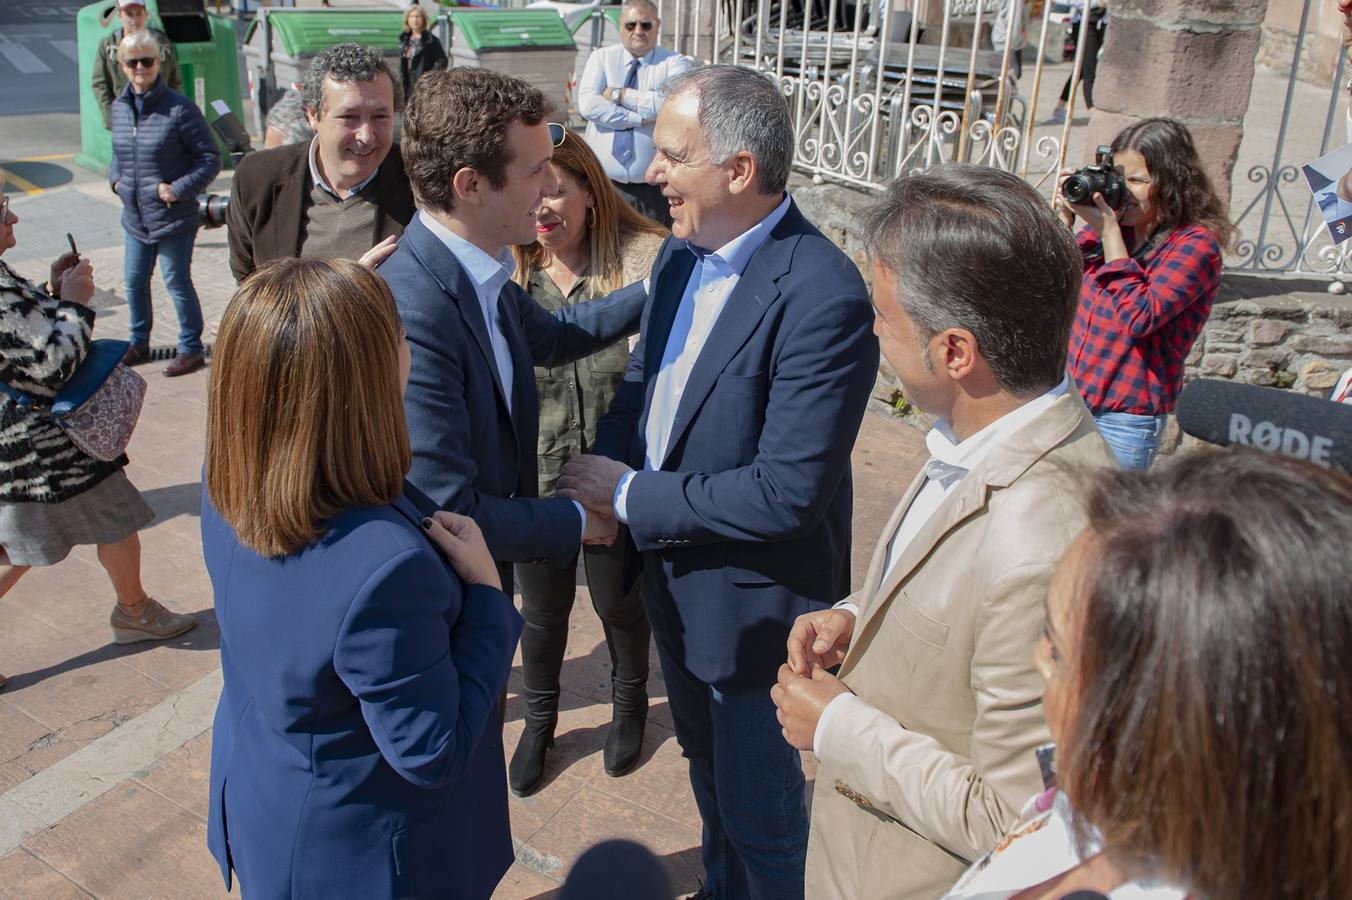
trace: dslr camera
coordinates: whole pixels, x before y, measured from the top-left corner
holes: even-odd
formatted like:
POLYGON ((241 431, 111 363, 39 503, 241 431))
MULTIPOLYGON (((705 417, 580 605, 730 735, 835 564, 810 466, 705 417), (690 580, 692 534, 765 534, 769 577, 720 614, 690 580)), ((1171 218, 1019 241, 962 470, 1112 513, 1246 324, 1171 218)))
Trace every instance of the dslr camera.
POLYGON ((1106 204, 1115 211, 1120 212, 1126 207, 1129 197, 1124 178, 1115 170, 1111 146, 1099 146, 1096 151, 1095 163, 1084 167, 1066 178, 1062 185, 1062 194, 1068 202, 1078 205, 1093 205, 1093 198, 1096 193, 1101 194, 1106 204))
MULTIPOLYGON (((253 150, 250 137, 242 124, 223 101, 217 99, 212 105, 218 116, 210 124, 230 154, 233 166, 237 166, 242 158, 253 150)), ((221 227, 225 224, 230 200, 229 195, 209 193, 202 193, 197 196, 198 210, 198 227, 208 229, 221 227)))

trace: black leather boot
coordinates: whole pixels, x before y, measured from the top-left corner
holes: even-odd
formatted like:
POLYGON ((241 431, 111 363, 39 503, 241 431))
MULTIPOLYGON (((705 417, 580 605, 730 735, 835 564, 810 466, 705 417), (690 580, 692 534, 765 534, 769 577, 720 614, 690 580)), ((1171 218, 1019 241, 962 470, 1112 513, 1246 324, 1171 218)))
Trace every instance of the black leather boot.
POLYGON ((650 630, 646 619, 640 619, 635 625, 624 629, 606 627, 612 659, 612 723, 603 751, 604 770, 612 777, 619 777, 633 770, 640 761, 648 708, 646 686, 649 671, 648 656, 650 630))
POLYGON ((523 667, 524 698, 526 703, 525 728, 511 759, 508 772, 509 786, 513 794, 520 797, 528 796, 538 789, 544 776, 546 752, 553 744, 558 715, 560 672, 566 645, 568 629, 566 622, 559 626, 543 627, 526 622, 521 639, 523 667))

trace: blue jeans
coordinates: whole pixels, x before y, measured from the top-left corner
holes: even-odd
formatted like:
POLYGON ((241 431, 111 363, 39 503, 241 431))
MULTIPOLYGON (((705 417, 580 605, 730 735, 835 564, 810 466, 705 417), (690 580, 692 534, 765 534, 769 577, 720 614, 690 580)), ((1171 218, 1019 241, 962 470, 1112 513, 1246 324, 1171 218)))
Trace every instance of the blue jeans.
POLYGON ((157 256, 162 263, 163 280, 176 309, 180 327, 177 350, 181 354, 202 353, 203 318, 199 299, 191 280, 191 263, 196 234, 196 228, 183 234, 154 242, 144 242, 128 234, 125 238, 124 270, 126 290, 130 312, 130 340, 133 346, 148 347, 153 320, 153 311, 150 295, 150 284, 157 256))
POLYGON ((802 900, 808 825, 800 753, 784 741, 768 687, 724 690, 701 681, 665 651, 660 640, 657 644, 678 742, 689 762, 691 783, 703 824, 702 856, 706 877, 705 888, 718 900, 802 900))
POLYGON ((1165 415, 1154 416, 1116 412, 1100 412, 1093 415, 1101 434, 1118 459, 1123 468, 1146 470, 1153 463, 1167 419, 1165 415))

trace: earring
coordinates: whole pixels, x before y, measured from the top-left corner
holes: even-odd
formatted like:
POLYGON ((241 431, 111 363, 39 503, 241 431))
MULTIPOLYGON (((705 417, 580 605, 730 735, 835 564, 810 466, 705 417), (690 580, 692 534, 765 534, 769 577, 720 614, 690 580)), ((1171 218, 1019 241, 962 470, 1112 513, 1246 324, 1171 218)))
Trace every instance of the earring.
POLYGON ((594 206, 590 206, 587 208, 586 221, 589 228, 595 228, 597 223, 596 218, 596 210, 594 206))

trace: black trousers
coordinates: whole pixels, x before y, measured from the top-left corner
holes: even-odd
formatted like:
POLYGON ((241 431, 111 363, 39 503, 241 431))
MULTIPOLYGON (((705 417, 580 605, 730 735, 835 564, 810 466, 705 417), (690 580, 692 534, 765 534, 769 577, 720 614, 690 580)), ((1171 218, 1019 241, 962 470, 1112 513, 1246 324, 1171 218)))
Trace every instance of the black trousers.
MULTIPOLYGON (((1092 14, 1080 20, 1075 26, 1077 39, 1085 42, 1080 81, 1086 105, 1092 109, 1094 105, 1093 100, 1093 90, 1096 74, 1097 60, 1106 29, 1106 19, 1101 13, 1096 16, 1092 14), (1089 27, 1084 27, 1087 20, 1089 27)), ((1070 96, 1071 78, 1068 77, 1060 96, 1061 102, 1068 102, 1070 96)))
MULTIPOLYGON (((526 623, 522 638, 523 678, 528 720, 552 720, 557 710, 560 670, 567 640, 567 623, 576 597, 576 557, 568 567, 558 568, 535 564, 517 564, 515 575, 522 598, 522 610, 526 623)), ((580 555, 584 565, 593 606, 601 620, 609 653, 617 707, 646 706, 645 687, 649 671, 650 627, 643 607, 640 581, 636 578, 628 591, 623 589, 625 554, 618 540, 615 547, 585 547, 580 555)))
POLYGON ((630 206, 641 214, 653 219, 669 229, 672 224, 669 205, 666 198, 662 196, 660 188, 645 182, 626 183, 612 180, 611 183, 630 206))

